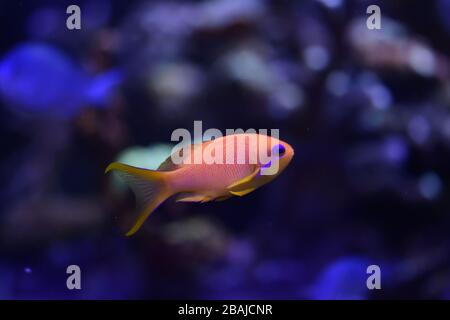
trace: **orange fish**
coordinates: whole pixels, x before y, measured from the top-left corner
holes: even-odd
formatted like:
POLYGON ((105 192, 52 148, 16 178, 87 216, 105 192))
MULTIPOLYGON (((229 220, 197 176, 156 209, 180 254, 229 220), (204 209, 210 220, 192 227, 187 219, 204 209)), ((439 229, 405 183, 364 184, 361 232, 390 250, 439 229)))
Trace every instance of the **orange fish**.
POLYGON ((106 168, 105 173, 114 169, 135 193, 139 211, 139 216, 133 227, 128 231, 127 236, 134 234, 142 225, 149 215, 164 201, 172 195, 179 194, 177 200, 183 202, 198 202, 219 201, 227 199, 233 196, 243 196, 266 184, 276 178, 289 164, 294 154, 293 148, 289 144, 273 137, 248 133, 230 135, 190 146, 177 150, 162 163, 157 170, 152 170, 134 167, 116 162, 112 163, 106 168))

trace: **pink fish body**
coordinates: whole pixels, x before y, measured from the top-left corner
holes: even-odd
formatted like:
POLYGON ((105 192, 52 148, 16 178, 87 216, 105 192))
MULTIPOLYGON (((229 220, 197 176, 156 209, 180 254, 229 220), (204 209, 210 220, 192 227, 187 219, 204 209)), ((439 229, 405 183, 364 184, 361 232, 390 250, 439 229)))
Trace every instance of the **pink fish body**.
POLYGON ((288 165, 294 154, 292 147, 285 142, 269 136, 254 134, 234 134, 197 144, 188 146, 177 150, 155 170, 132 167, 121 163, 111 163, 105 171, 115 170, 130 186, 136 195, 138 206, 141 211, 138 220, 126 235, 132 235, 137 231, 149 215, 165 200, 174 194, 178 194, 177 201, 190 202, 201 202, 225 200, 233 196, 243 196, 276 178, 288 165))

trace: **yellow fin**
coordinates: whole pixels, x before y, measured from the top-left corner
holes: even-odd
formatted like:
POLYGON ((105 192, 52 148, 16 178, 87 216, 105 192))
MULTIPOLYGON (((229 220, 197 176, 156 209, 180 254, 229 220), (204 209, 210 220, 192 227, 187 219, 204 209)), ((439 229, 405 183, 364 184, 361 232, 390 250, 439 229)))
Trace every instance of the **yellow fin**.
POLYGON ((230 193, 236 196, 243 196, 255 190, 257 188, 248 188, 250 189, 246 189, 237 191, 230 191, 230 193))
POLYGON ((221 196, 214 199, 214 201, 223 201, 228 199, 234 195, 230 194, 229 195, 221 196))
POLYGON ((234 193, 236 193, 243 190, 249 189, 254 187, 253 179, 260 173, 260 167, 256 166, 255 165, 255 170, 249 175, 241 179, 227 187, 228 191, 233 194, 238 195, 234 193))
POLYGON ((211 200, 211 197, 201 194, 189 193, 185 193, 180 195, 179 195, 176 201, 179 202, 207 202, 211 200))
POLYGON ((139 229, 150 214, 165 200, 173 194, 168 188, 164 178, 165 174, 162 172, 134 167, 120 163, 115 162, 110 164, 104 172, 107 173, 112 170, 115 170, 119 175, 130 187, 134 193, 136 198, 139 215, 133 227, 125 235, 130 236, 135 233, 139 229))

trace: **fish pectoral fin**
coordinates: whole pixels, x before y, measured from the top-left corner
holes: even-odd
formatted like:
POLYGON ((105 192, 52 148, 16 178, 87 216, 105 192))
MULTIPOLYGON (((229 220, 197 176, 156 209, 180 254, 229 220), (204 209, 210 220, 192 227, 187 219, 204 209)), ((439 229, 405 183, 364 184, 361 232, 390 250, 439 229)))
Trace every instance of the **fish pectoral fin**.
POLYGON ((246 189, 237 191, 230 191, 230 193, 236 196, 243 196, 249 193, 250 193, 256 189, 257 188, 250 188, 246 189))
MULTIPOLYGON (((245 190, 250 189, 254 190, 254 181, 255 177, 257 177, 260 172, 260 167, 256 166, 255 170, 249 175, 234 183, 227 187, 227 190, 231 193, 235 195, 239 195, 236 193, 239 193, 245 190)), ((243 193, 245 194, 249 193, 247 192, 248 193, 243 193)))
POLYGON ((185 193, 181 194, 177 197, 176 202, 207 202, 212 200, 213 199, 209 196, 202 194, 188 193, 185 193))

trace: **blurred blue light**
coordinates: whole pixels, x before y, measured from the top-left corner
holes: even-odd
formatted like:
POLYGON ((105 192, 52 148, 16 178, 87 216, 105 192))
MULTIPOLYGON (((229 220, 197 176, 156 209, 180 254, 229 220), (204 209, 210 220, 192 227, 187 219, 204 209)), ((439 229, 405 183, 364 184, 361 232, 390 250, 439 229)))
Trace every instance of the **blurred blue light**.
POLYGON ((421 176, 419 180, 419 190, 422 196, 428 200, 432 200, 438 197, 441 191, 442 187, 442 183, 440 178, 436 173, 432 172, 428 172, 421 176))
POLYGON ((407 157, 408 155, 408 149, 405 142, 403 138, 399 137, 390 137, 385 141, 384 148, 385 154, 388 160, 394 163, 400 163, 404 161, 407 157))
POLYGON ((418 115, 416 115, 409 121, 408 126, 408 132, 410 137, 415 143, 420 144, 424 144, 428 139, 430 135, 431 131, 430 125, 428 121, 425 117, 418 115))
POLYGON ((303 105, 304 101, 304 94, 302 88, 293 84, 289 83, 280 84, 276 90, 275 88, 272 97, 275 105, 279 107, 278 109, 282 109, 282 111, 293 111, 297 109, 303 105))
POLYGON ((371 85, 364 89, 364 90, 369 97, 373 106, 378 109, 385 109, 389 107, 391 105, 392 101, 392 97, 390 92, 389 89, 385 86, 381 84, 373 84, 375 85, 371 85))
POLYGON ((49 7, 45 7, 37 10, 33 13, 29 19, 28 24, 28 32, 32 37, 43 38, 47 38, 53 36, 58 33, 61 29, 61 25, 65 26, 65 20, 64 11, 59 8, 49 7))
POLYGON ((349 75, 345 72, 341 71, 332 71, 328 76, 326 80, 326 86, 328 91, 333 94, 337 96, 342 96, 346 94, 349 88, 350 84, 350 79, 349 75))
POLYGON ((330 55, 327 49, 322 46, 317 45, 313 45, 308 47, 304 49, 303 54, 304 60, 306 65, 311 69, 315 71, 321 71, 327 67, 330 59, 330 55))
POLYGON ((418 44, 414 44, 410 50, 409 57, 409 63, 412 69, 419 74, 425 76, 431 76, 435 74, 436 68, 436 63, 434 55, 432 51, 424 46, 418 44))
POLYGON ((335 9, 340 7, 342 6, 344 1, 342 0, 317 0, 325 6, 331 9, 335 9))
POLYGON ((320 275, 313 287, 311 293, 312 294, 311 298, 316 299, 335 300, 333 299, 356 300, 364 299, 369 292, 366 286, 367 275, 366 270, 370 264, 367 259, 358 257, 345 257, 335 261, 328 265, 320 275))

